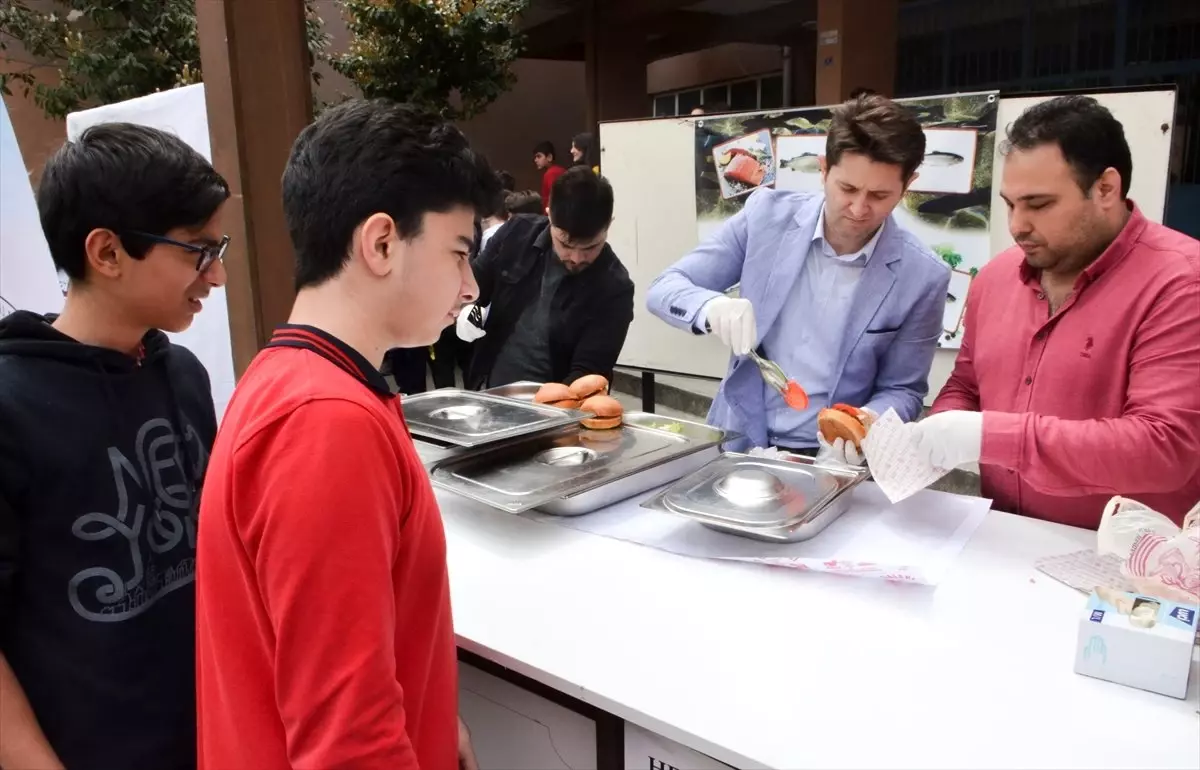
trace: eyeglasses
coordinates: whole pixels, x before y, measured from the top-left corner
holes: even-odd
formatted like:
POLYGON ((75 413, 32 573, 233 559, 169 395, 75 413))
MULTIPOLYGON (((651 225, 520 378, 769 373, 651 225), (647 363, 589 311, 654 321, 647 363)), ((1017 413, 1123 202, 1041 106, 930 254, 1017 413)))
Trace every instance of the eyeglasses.
POLYGON ((199 273, 203 273, 217 261, 222 261, 230 241, 230 236, 224 235, 217 244, 201 245, 191 244, 165 237, 137 231, 128 231, 129 235, 156 243, 171 245, 178 247, 199 255, 195 269, 199 273))

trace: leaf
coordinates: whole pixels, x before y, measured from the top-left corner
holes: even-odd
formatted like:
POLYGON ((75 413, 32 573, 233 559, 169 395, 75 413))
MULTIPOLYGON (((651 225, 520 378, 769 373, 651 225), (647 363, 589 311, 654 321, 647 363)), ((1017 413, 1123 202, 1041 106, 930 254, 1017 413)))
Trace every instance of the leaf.
MULTIPOLYGON (((201 66, 195 16, 195 0, 39 0, 36 5, 28 0, 0 0, 0 59, 16 72, 0 75, 0 91, 8 92, 12 82, 22 82, 47 116, 60 119, 81 108, 115 102, 201 81, 201 66)), ((325 60, 329 40, 317 11, 315 0, 305 0, 307 38, 312 64, 325 60)), ((314 83, 320 77, 313 72, 314 83)))
POLYGON ((352 81, 366 97, 382 97, 414 103, 452 119, 477 115, 516 82, 511 66, 520 53, 521 37, 517 29, 518 15, 528 6, 528 0, 342 0, 341 4, 352 39, 346 53, 330 58, 331 67, 352 81))

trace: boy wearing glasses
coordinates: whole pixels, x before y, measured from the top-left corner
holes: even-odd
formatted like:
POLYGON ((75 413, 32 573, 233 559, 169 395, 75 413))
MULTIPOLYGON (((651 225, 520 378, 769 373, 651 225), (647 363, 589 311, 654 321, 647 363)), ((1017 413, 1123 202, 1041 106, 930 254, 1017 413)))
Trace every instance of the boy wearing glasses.
POLYGON ((172 344, 164 333, 186 330, 211 289, 225 282, 221 212, 230 190, 208 162, 178 138, 154 129, 125 123, 93 126, 47 161, 38 196, 40 216, 54 262, 71 279, 62 314, 51 317, 18 310, 0 321, 0 675, 0 766, 11 768, 186 768, 195 766, 194 586, 197 505, 216 422, 207 373, 193 353, 172 344))

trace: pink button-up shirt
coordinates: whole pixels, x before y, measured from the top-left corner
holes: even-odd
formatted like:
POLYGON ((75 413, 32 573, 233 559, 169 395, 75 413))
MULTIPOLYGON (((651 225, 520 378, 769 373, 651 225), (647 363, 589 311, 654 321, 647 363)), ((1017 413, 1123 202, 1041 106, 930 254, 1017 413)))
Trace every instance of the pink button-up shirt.
POLYGON ((1131 216, 1114 243, 1080 275, 1069 298, 1052 318, 1036 270, 1029 268, 1019 247, 1007 249, 982 269, 969 290, 963 342, 952 375, 931 409, 984 411, 981 467, 983 492, 1001 510, 1080 527, 1097 528, 1107 500, 1114 495, 1129 496, 1178 521, 1200 498, 1200 241, 1146 220, 1134 205, 1131 216))

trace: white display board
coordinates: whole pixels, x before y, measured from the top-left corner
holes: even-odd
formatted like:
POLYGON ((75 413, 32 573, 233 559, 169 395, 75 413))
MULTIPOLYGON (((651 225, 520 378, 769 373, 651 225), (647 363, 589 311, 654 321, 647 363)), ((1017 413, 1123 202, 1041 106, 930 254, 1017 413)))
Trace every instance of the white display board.
POLYGON ((636 725, 626 722, 624 728, 624 738, 625 770, 735 770, 733 767, 691 749, 686 746, 644 729, 636 725))
POLYGON ((30 310, 41 313, 60 312, 63 302, 63 296, 45 237, 41 228, 34 194, 6 105, 0 100, 0 210, 0 318, 15 309, 30 310))
MULTIPOLYGON (((148 126, 175 134, 211 162, 211 154, 204 89, 202 83, 69 114, 67 118, 68 140, 76 140, 87 128, 101 123, 126 122, 148 126)), ((222 417, 235 386, 235 376, 225 289, 213 289, 206 302, 204 310, 196 316, 192 326, 183 333, 169 335, 174 342, 188 348, 198 357, 209 373, 218 420, 222 417)))
MULTIPOLYGON (((609 243, 628 270, 636 286, 635 315, 618 365, 700 377, 721 378, 727 369, 729 350, 713 337, 691 335, 670 326, 651 315, 645 308, 645 291, 657 276, 698 244, 695 197, 696 117, 601 123, 602 171, 613 186, 615 197, 614 221, 609 232, 609 243)), ((1134 170, 1130 194, 1147 218, 1161 223, 1164 210, 1176 91, 1168 89, 1091 93, 1121 121, 1133 153, 1134 170)), ((990 239, 994 255, 1013 243, 1006 228, 1007 212, 999 193, 1004 160, 997 140, 994 156, 990 239)), ((997 120, 997 139, 1003 139, 1006 127, 1027 107, 1058 94, 1049 94, 1011 99, 1001 96, 997 120)), ((935 356, 927 402, 931 402, 949 376, 957 350, 939 350, 935 356)))
POLYGON ((482 769, 519 768, 526 770, 595 770, 597 766, 596 721, 460 661, 459 668, 459 709, 471 735, 473 748, 482 769))

